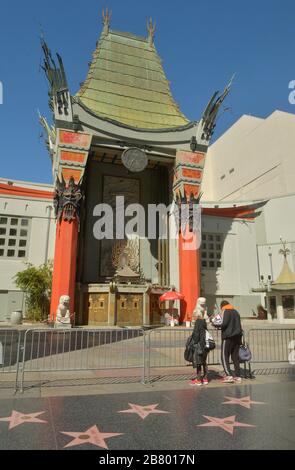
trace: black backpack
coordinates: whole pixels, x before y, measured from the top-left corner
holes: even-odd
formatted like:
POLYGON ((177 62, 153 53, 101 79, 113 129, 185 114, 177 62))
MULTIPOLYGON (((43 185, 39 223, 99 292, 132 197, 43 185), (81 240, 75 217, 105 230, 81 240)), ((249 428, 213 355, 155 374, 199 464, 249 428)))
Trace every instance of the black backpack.
POLYGON ((184 353, 184 358, 186 362, 192 363, 193 362, 194 354, 194 343, 192 335, 187 339, 186 346, 184 353))

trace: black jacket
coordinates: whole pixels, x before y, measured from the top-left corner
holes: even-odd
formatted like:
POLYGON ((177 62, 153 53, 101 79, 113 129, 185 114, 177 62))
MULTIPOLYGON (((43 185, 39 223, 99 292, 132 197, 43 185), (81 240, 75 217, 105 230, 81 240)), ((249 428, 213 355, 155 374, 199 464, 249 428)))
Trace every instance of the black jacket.
POLYGON ((234 309, 230 309, 225 309, 223 313, 223 321, 221 326, 222 336, 222 340, 229 338, 235 337, 242 336, 242 329, 240 316, 238 312, 234 309))
POLYGON ((195 367, 202 364, 206 361, 207 354, 206 347, 206 334, 207 326, 206 321, 201 319, 197 319, 195 323, 194 329, 192 335, 195 350, 194 355, 193 366, 195 367))

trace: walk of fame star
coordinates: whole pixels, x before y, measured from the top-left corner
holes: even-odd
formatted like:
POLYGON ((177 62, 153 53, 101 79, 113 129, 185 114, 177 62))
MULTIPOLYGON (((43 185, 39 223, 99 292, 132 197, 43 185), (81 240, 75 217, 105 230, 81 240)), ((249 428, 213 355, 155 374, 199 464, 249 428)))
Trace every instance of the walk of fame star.
POLYGON ((130 409, 121 411, 118 412, 121 413, 130 413, 137 414, 143 419, 144 419, 151 414, 168 414, 169 412, 156 409, 159 405, 159 404, 150 405, 142 406, 134 404, 129 403, 130 409))
POLYGON ((84 444, 89 443, 94 445, 108 450, 108 447, 105 441, 107 439, 118 436, 123 435, 122 433, 104 433, 99 431, 98 427, 95 425, 84 432, 61 432, 62 434, 67 435, 75 438, 63 448, 67 448, 84 444))
POLYGON ((251 405, 254 404, 260 405, 264 405, 267 403, 261 402, 251 401, 251 397, 249 396, 244 397, 240 398, 232 397, 228 397, 226 396, 225 398, 230 401, 226 402, 225 402, 221 404, 232 405, 239 405, 248 409, 251 409, 251 405))
POLYGON ((236 421, 236 416, 232 416, 224 418, 219 418, 215 417, 203 416, 210 422, 199 425, 197 426, 200 427, 219 427, 227 432, 232 435, 233 435, 235 426, 236 427, 256 427, 256 426, 236 421))
POLYGON ((11 416, 9 417, 4 418, 0 418, 0 421, 7 422, 9 422, 9 430, 10 430, 20 425, 28 423, 46 423, 48 422, 37 418, 39 416, 45 413, 45 411, 37 413, 24 414, 13 410, 11 416))

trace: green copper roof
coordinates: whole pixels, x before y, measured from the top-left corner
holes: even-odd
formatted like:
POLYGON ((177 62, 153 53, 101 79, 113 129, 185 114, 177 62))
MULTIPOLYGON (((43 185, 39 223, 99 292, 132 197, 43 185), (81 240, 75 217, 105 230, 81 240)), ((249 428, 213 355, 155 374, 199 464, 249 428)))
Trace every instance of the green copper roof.
POLYGON ((129 126, 144 129, 160 129, 184 126, 190 122, 182 113, 172 96, 169 84, 163 70, 161 61, 152 42, 148 39, 121 32, 109 31, 103 31, 93 55, 87 77, 76 96, 90 110, 99 116, 110 119, 129 126))

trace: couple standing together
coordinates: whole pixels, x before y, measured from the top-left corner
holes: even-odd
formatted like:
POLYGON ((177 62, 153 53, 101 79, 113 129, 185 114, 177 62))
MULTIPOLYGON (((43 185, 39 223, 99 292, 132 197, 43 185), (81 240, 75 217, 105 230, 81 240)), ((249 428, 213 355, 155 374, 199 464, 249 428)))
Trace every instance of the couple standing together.
MULTIPOLYGON (((239 350, 241 343, 243 333, 242 331, 240 315, 227 301, 222 301, 220 306, 222 313, 221 319, 219 324, 214 324, 214 317, 211 321, 206 312, 206 308, 202 308, 200 303, 195 315, 196 320, 192 336, 195 347, 195 351, 193 365, 196 369, 196 378, 192 380, 189 384, 199 386, 204 385, 208 385, 208 371, 207 360, 208 350, 206 350, 206 338, 207 322, 211 322, 215 326, 221 329, 222 338, 221 359, 225 375, 221 382, 228 383, 241 382, 240 371, 239 350), (230 356, 234 365, 234 376, 230 371, 230 356)), ((203 298, 202 300, 206 302, 203 298)))

